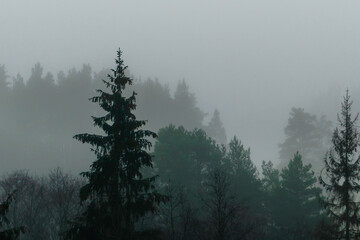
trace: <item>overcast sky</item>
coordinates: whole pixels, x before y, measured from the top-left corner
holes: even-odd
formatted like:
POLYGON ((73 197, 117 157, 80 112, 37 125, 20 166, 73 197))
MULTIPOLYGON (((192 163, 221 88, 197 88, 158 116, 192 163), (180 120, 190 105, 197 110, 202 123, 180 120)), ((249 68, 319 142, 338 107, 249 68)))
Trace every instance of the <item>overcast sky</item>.
MULTIPOLYGON (((46 71, 56 72, 89 63, 95 71, 114 66, 114 59, 118 46, 123 50, 125 62, 135 76, 143 78, 157 78, 174 89, 179 80, 185 79, 197 97, 199 106, 211 115, 215 108, 219 109, 229 138, 236 134, 246 145, 251 147, 254 160, 258 163, 262 160, 278 160, 277 144, 284 139, 283 132, 291 107, 303 107, 307 110, 312 111, 312 103, 330 92, 343 94, 346 88, 356 88, 360 79, 360 1, 318 0, 266 0, 262 1, 250 0, 219 1, 205 0, 153 1, 71 0, 0 0, 0 64, 5 64, 9 74, 13 76, 19 73, 27 78, 35 62, 40 62, 46 71)), ((339 110, 341 97, 334 109, 339 110)))

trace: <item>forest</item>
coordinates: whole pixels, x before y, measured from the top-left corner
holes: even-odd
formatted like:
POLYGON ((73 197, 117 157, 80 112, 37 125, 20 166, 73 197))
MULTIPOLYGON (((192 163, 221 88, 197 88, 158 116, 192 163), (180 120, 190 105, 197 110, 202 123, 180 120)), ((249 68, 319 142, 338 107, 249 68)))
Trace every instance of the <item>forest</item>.
POLYGON ((114 67, 94 74, 88 64, 81 69, 72 69, 66 73, 61 72, 55 77, 50 73, 44 74, 42 66, 38 63, 32 68, 31 75, 26 81, 19 75, 10 79, 4 65, 0 66, 0 150, 10 164, 0 179, 1 202, 0 207, 0 239, 87 239, 95 240, 120 239, 124 240, 147 239, 176 240, 211 239, 217 240, 234 239, 304 240, 311 239, 360 239, 360 219, 358 198, 360 174, 358 115, 352 112, 352 101, 349 90, 345 93, 339 109, 336 127, 323 116, 317 116, 307 112, 302 108, 292 108, 284 131, 286 138, 279 146, 279 164, 271 161, 263 161, 259 170, 253 162, 250 149, 241 140, 241 136, 227 136, 218 110, 214 111, 209 122, 204 124, 205 113, 197 106, 196 98, 185 81, 180 81, 173 95, 168 86, 152 79, 143 80, 135 79, 127 69, 119 49, 114 67), (27 170, 33 164, 44 170, 52 168, 46 175, 27 170), (59 163, 71 163, 73 170, 62 169, 59 163), (24 168, 15 169, 19 164, 24 168))

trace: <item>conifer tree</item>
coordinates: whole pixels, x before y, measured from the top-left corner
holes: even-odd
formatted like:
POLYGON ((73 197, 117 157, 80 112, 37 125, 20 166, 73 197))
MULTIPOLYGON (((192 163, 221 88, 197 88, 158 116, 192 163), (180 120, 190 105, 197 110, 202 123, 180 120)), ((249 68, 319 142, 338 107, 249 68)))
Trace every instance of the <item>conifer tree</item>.
POLYGON ((220 112, 217 110, 215 110, 211 119, 208 125, 208 126, 205 127, 205 129, 209 136, 216 140, 219 144, 226 144, 227 142, 226 137, 226 133, 225 128, 224 128, 220 118, 220 112))
POLYGON ((72 222, 72 226, 65 234, 66 239, 120 239, 124 240, 149 239, 155 235, 155 230, 137 229, 136 224, 140 218, 155 210, 157 204, 168 199, 157 192, 154 185, 155 177, 143 178, 141 171, 142 167, 152 167, 152 158, 147 151, 152 145, 147 138, 153 138, 157 135, 150 131, 140 129, 146 122, 137 120, 132 112, 135 108, 136 93, 134 92, 128 97, 124 96, 125 87, 132 84, 132 80, 125 75, 125 67, 121 57, 122 53, 119 49, 117 54, 116 69, 112 69, 112 75, 108 75, 108 80, 103 82, 109 91, 97 90, 100 95, 90 98, 92 102, 98 103, 105 112, 105 116, 93 117, 94 125, 102 129, 105 135, 88 134, 88 133, 76 135, 74 138, 84 143, 92 144, 92 151, 96 154, 96 159, 92 164, 90 170, 81 174, 89 180, 87 184, 80 189, 80 200, 89 204, 85 212, 72 222))
POLYGON ((284 129, 284 131, 286 138, 283 143, 279 144, 280 150, 279 152, 280 156, 280 161, 279 168, 285 168, 295 152, 299 152, 302 156, 302 161, 306 164, 312 164, 314 170, 317 174, 324 167, 321 161, 325 152, 329 145, 331 136, 331 130, 330 132, 331 123, 323 116, 319 118, 315 115, 306 112, 301 108, 292 108, 290 114, 287 125, 284 129))
POLYGON ((229 149, 225 157, 224 161, 228 168, 231 178, 233 182, 232 187, 234 191, 238 196, 239 200, 251 210, 252 212, 257 213, 261 210, 261 183, 258 177, 258 172, 256 167, 252 161, 250 155, 250 148, 246 148, 238 138, 235 135, 230 141, 229 145, 229 149))
POLYGON ((351 111, 352 101, 347 90, 342 107, 341 113, 338 117, 339 127, 335 129, 332 139, 332 147, 325 156, 325 173, 320 175, 319 179, 320 183, 324 188, 327 194, 323 202, 329 216, 333 223, 338 227, 337 234, 333 239, 357 239, 360 235, 359 229, 360 225, 359 204, 355 198, 360 189, 359 180, 360 182, 360 157, 356 154, 359 146, 359 133, 356 124, 358 118, 358 114, 352 119, 351 111))
POLYGON ((199 128, 204 127, 202 123, 204 118, 206 114, 201 111, 196 105, 197 102, 194 94, 189 92, 189 88, 184 79, 178 83, 174 96, 174 113, 173 124, 178 126, 183 125, 186 129, 191 130, 195 128, 199 128))
POLYGON ((6 72, 5 66, 4 65, 0 65, 0 93, 2 94, 6 93, 6 92, 8 89, 8 84, 7 80, 8 76, 6 72))
POLYGON ((290 161, 287 167, 283 168, 281 174, 281 188, 279 198, 277 202, 278 212, 277 220, 287 234, 289 236, 293 235, 293 239, 307 239, 311 238, 312 232, 315 224, 319 219, 320 211, 320 207, 318 203, 318 196, 321 189, 315 186, 316 180, 311 164, 303 165, 302 157, 297 151, 294 156, 290 161))

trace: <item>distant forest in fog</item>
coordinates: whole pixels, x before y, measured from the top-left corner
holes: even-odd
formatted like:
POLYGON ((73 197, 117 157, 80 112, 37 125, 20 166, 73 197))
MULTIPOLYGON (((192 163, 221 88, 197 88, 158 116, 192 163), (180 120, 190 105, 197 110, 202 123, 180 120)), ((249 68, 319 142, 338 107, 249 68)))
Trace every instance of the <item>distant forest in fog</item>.
MULTIPOLYGON (((103 88, 101 79, 105 79, 110 70, 104 70, 98 73, 93 73, 89 65, 85 65, 79 70, 73 68, 66 73, 60 71, 56 77, 50 73, 45 74, 41 65, 37 63, 32 69, 30 78, 25 80, 19 75, 12 77, 8 76, 4 65, 0 66, 0 130, 1 134, 0 143, 0 151, 2 155, 2 164, 6 164, 6 168, 1 168, 0 173, 7 172, 18 169, 29 169, 38 173, 42 173, 59 166, 76 173, 88 166, 93 157, 87 148, 72 139, 75 134, 81 132, 93 131, 90 115, 96 116, 100 114, 98 107, 87 100, 95 94, 95 89, 103 88)), ((135 79, 134 84, 128 91, 134 91, 138 93, 136 114, 139 119, 148 120, 147 128, 154 131, 171 124, 178 126, 183 126, 188 129, 200 128, 204 130, 219 143, 226 144, 226 134, 220 118, 220 113, 215 109, 208 124, 203 121, 206 114, 197 106, 195 94, 191 92, 187 83, 183 80, 179 82, 173 96, 168 86, 161 83, 157 80, 149 79, 143 81, 135 79)))
POLYGON ((204 124, 205 113, 197 105, 196 98, 184 80, 179 81, 173 96, 168 86, 156 80, 133 80, 123 65, 118 51, 117 68, 94 73, 89 65, 84 65, 81 70, 72 69, 66 73, 60 71, 55 78, 51 73, 44 74, 42 66, 38 63, 33 67, 30 78, 26 81, 19 75, 12 79, 7 75, 5 66, 0 66, 0 133, 0 149, 3 167, 0 182, 2 202, 0 206, 0 236, 24 239, 112 239, 141 240, 145 239, 180 240, 211 239, 281 240, 335 239, 344 237, 348 240, 357 234, 358 221, 347 216, 357 212, 353 198, 359 179, 360 159, 352 158, 359 144, 356 121, 351 118, 351 102, 347 91, 343 104, 336 130, 325 116, 318 116, 298 107, 291 108, 287 124, 284 128, 285 140, 279 144, 279 164, 262 160, 261 171, 253 162, 250 149, 235 135, 228 139, 218 110, 214 110, 209 122, 204 124), (2 221, 7 222, 8 232, 2 230, 2 221), (331 215, 334 211, 343 213, 339 218, 331 215), (343 212, 345 202, 338 203, 338 199, 345 199, 348 203, 343 212), (346 185, 335 185, 344 177, 346 185), (81 143, 89 143, 92 151, 81 143), (321 174, 324 168, 327 175, 321 174))

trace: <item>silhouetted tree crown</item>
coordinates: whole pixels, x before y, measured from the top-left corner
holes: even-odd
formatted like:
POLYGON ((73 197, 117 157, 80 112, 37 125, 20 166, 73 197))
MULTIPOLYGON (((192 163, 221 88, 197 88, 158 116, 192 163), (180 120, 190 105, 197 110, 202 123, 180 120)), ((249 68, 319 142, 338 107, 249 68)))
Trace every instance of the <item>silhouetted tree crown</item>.
POLYGON ((261 210, 261 184, 256 167, 252 161, 250 155, 250 148, 246 148, 238 138, 235 135, 231 140, 229 144, 229 148, 225 155, 224 163, 228 171, 233 182, 232 187, 233 192, 236 193, 239 200, 243 204, 248 207, 253 211, 260 212, 261 210))
POLYGON ((290 161, 287 167, 282 170, 281 175, 281 198, 278 203, 281 222, 282 226, 286 226, 287 230, 289 236, 293 235, 297 239, 301 239, 305 240, 311 238, 312 233, 314 226, 320 215, 320 207, 318 203, 318 196, 320 193, 320 189, 315 184, 317 181, 313 171, 311 169, 311 164, 304 165, 301 156, 298 151, 290 161))
POLYGON ((108 80, 102 80, 109 91, 97 90, 99 95, 91 98, 91 101, 99 104, 106 115, 99 117, 92 117, 94 125, 102 129, 105 135, 90 134, 86 133, 74 136, 74 138, 84 143, 92 144, 92 151, 96 154, 96 159, 92 164, 90 170, 81 174, 89 180, 87 184, 81 188, 80 193, 81 202, 89 201, 89 205, 85 212, 74 222, 72 227, 66 234, 67 239, 87 239, 91 236, 95 239, 122 239, 126 240, 143 239, 155 234, 153 230, 147 229, 137 229, 136 224, 140 218, 153 211, 158 203, 165 201, 166 197, 157 192, 154 185, 155 177, 143 178, 141 167, 152 167, 152 157, 147 151, 152 145, 147 138, 155 138, 156 134, 150 131, 140 129, 146 122, 138 120, 132 112, 136 109, 135 99, 136 93, 134 92, 127 98, 123 93, 127 85, 132 85, 132 80, 125 75, 125 67, 121 57, 121 53, 119 49, 116 61, 116 68, 108 76, 108 80))
POLYGON ((360 158, 357 153, 359 145, 359 134, 356 123, 359 115, 352 117, 351 111, 352 103, 348 91, 347 91, 342 104, 340 116, 338 114, 338 126, 333 133, 332 142, 332 147, 327 153, 325 159, 325 164, 324 173, 320 175, 319 179, 320 183, 324 188, 327 194, 324 198, 323 202, 329 216, 332 221, 337 227, 337 233, 334 239, 356 239, 360 236, 359 227, 360 223, 359 210, 359 204, 356 200, 356 195, 360 190, 360 158))

